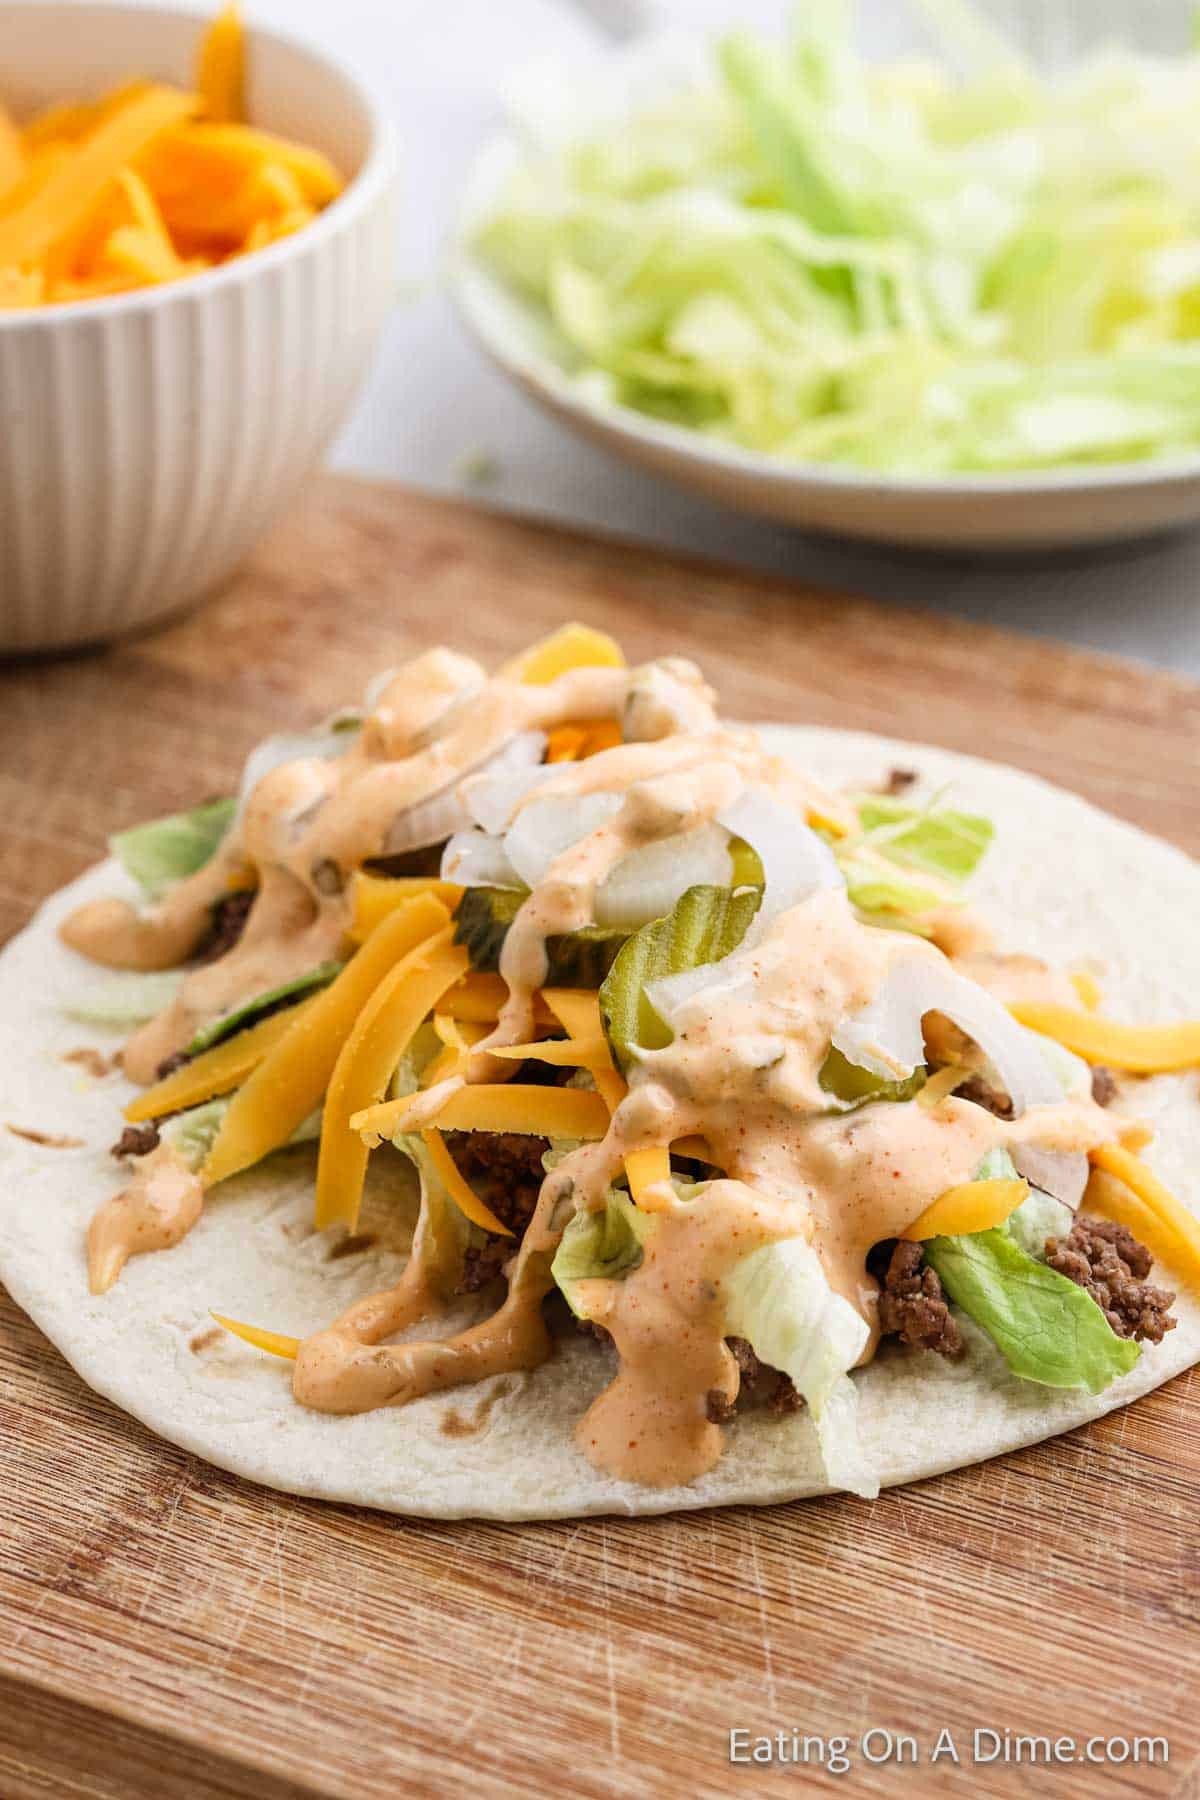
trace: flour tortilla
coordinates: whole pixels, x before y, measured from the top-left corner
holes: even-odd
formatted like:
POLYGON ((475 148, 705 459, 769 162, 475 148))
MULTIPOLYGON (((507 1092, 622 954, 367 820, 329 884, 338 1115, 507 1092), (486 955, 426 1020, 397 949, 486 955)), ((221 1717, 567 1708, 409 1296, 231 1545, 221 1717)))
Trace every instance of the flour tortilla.
MULTIPOLYGON (((614 1370, 613 1356, 591 1340, 572 1336, 543 1368, 352 1418, 316 1415, 292 1401, 289 1366, 212 1329, 209 1309, 299 1336, 325 1324, 357 1297, 396 1280, 415 1213, 414 1190, 400 1157, 375 1156, 364 1225, 380 1239, 368 1252, 330 1257, 338 1238, 311 1229, 313 1153, 292 1150, 213 1192, 198 1226, 176 1250, 133 1259, 108 1295, 88 1295, 83 1234, 96 1206, 122 1183, 109 1152, 130 1090, 119 1075, 93 1080, 63 1055, 86 1044, 113 1051, 119 1041, 68 1019, 61 1006, 98 972, 57 942, 56 926, 82 900, 129 890, 113 864, 92 872, 50 901, 0 958, 0 1123, 83 1139, 82 1148, 45 1148, 0 1130, 0 1273, 12 1294, 91 1386, 172 1442, 246 1478, 286 1491, 421 1516, 526 1519, 605 1513, 648 1514, 728 1503, 770 1503, 827 1492, 809 1420, 736 1419, 719 1466, 689 1487, 642 1489, 595 1472, 574 1445, 573 1426, 614 1370)), ((974 903, 997 927, 1001 947, 1097 969, 1112 1014, 1144 1022, 1193 1016, 1200 991, 1200 867, 1176 850, 1027 775, 973 759, 873 737, 783 727, 763 731, 769 745, 833 786, 873 784, 893 765, 919 770, 923 794, 953 783, 953 804, 991 816, 997 839, 972 887, 974 903)), ((1161 1345, 1147 1345, 1134 1372, 1099 1396, 1057 1392, 1013 1379, 989 1341, 966 1321, 969 1355, 953 1365, 934 1355, 885 1354, 857 1376, 864 1439, 886 1485, 916 1480, 1053 1436, 1136 1398, 1200 1359, 1200 1304, 1181 1294, 1178 1327, 1161 1345)), ((1124 1104, 1159 1130, 1148 1160, 1190 1209, 1200 1212, 1200 1094, 1192 1073, 1131 1083, 1124 1104)), ((458 1329, 474 1316, 469 1301, 450 1326, 458 1329)))

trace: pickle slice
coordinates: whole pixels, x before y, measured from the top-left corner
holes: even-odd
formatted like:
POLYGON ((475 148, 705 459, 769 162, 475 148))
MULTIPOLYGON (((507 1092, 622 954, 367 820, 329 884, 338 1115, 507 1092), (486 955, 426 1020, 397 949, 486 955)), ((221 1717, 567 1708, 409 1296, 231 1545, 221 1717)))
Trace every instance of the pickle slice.
MULTIPOLYGON (((474 970, 497 972, 506 935, 521 907, 530 896, 526 889, 471 888, 464 893, 456 915, 456 942, 467 948, 474 970)), ((548 968, 546 986, 598 989, 630 935, 626 929, 592 926, 573 933, 550 936, 546 945, 548 968)))
POLYGON ((736 892, 716 886, 699 885, 687 890, 669 915, 642 928, 627 941, 600 989, 600 1009, 609 1044, 620 1069, 627 1071, 641 1050, 663 1048, 673 1040, 671 1031, 652 1006, 645 993, 647 983, 721 960, 739 946, 763 898, 758 890, 748 887, 736 892))
POLYGON ((926 1083, 926 1070, 920 1066, 905 1080, 888 1081, 852 1063, 836 1048, 831 1048, 820 1070, 818 1078, 821 1088, 850 1109, 876 1101, 904 1102, 913 1098, 926 1083))
POLYGON ((274 988, 262 992, 203 1026, 186 1046, 185 1053, 188 1058, 195 1057, 274 1012, 280 1011, 332 982, 344 966, 340 961, 328 961, 274 988))

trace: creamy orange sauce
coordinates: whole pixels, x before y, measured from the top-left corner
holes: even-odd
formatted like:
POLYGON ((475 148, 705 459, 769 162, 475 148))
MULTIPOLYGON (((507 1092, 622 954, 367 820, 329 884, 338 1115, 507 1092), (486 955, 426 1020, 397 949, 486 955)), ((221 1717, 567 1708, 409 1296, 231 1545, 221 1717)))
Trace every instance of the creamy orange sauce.
MULTIPOLYGON (((120 969, 163 969, 183 963, 204 940, 214 904, 236 887, 258 889, 243 938, 219 963, 189 973, 172 1008, 133 1037, 124 1054, 126 1073, 143 1085, 154 1079, 159 1063, 185 1046, 200 1027, 239 1001, 284 982, 338 953, 350 922, 349 876, 367 860, 389 854, 392 831, 410 808, 452 796, 464 776, 486 763, 522 732, 622 715, 648 680, 647 671, 581 667, 542 687, 499 678, 488 681, 477 662, 437 649, 407 665, 384 686, 362 726, 341 756, 301 758, 273 769, 255 786, 237 828, 208 865, 144 912, 121 900, 97 901, 77 910, 60 929, 64 942, 92 959, 120 969)), ((667 698, 704 728, 713 724, 712 696, 692 666, 674 661, 655 702, 662 718, 643 707, 642 727, 671 726, 667 698)))
POLYGON ((740 1384, 737 1366, 726 1346, 723 1282, 731 1266, 765 1244, 794 1236, 797 1228, 796 1210, 733 1180, 714 1181, 697 1200, 674 1200, 657 1210, 640 1266, 623 1280, 580 1283, 580 1296, 590 1317, 610 1331, 620 1356, 620 1373, 579 1422, 576 1441, 595 1466, 649 1486, 664 1487, 689 1482, 712 1467, 720 1457, 724 1432, 707 1417, 710 1395, 733 1400, 740 1384))
POLYGON ((174 1247, 187 1235, 202 1214, 203 1188, 198 1176, 170 1145, 164 1143, 138 1161, 130 1185, 105 1203, 93 1217, 86 1237, 90 1291, 97 1295, 110 1289, 131 1256, 174 1247))

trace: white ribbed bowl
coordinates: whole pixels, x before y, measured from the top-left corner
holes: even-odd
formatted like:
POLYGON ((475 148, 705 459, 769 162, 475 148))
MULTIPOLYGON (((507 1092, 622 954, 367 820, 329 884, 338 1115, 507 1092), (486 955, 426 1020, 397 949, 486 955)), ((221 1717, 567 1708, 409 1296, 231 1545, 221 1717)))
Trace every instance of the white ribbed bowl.
MULTIPOLYGON (((309 227, 272 247, 186 281, 93 302, 0 314, 0 651, 53 649, 93 642, 148 624, 203 597, 225 579, 318 462, 355 396, 394 293, 396 157, 390 130, 352 77, 308 48, 272 33, 254 31, 250 40, 249 113, 255 124, 303 140, 328 154, 351 179, 343 195, 309 227)), ((0 97, 19 117, 55 99, 93 96, 137 71, 188 85, 203 18, 141 6, 0 0, 0 97)))

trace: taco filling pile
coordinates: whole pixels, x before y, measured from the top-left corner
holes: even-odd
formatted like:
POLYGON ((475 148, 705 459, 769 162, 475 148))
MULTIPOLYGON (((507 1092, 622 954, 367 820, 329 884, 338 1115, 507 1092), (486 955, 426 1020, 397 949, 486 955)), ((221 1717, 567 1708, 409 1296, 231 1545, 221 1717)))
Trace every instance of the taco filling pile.
POLYGON ((824 792, 745 729, 724 724, 696 667, 668 657, 632 669, 605 634, 569 625, 490 678, 472 658, 438 649, 374 683, 363 706, 308 736, 267 740, 250 757, 238 797, 126 832, 112 846, 146 897, 88 903, 61 928, 66 943, 97 963, 136 972, 145 1021, 123 1049, 124 1071, 140 1085, 117 1146, 129 1183, 96 1211, 86 1238, 90 1289, 106 1294, 134 1255, 171 1252, 199 1220, 209 1192, 291 1143, 315 1142, 314 1227, 354 1239, 370 1158, 396 1183, 420 1175, 420 1218, 402 1279, 298 1340, 283 1318, 222 1325, 293 1365, 295 1402, 326 1413, 359 1413, 545 1362, 566 1330, 587 1332, 616 1374, 578 1421, 577 1448, 604 1474, 657 1489, 687 1484, 714 1466, 737 1409, 810 1413, 830 1484, 873 1495, 879 1478, 859 1439, 854 1371, 879 1354, 969 1359, 983 1333, 1023 1382, 1100 1394, 1173 1329, 1173 1289, 1200 1275, 1200 1226, 1140 1159, 1152 1133, 1135 1115, 1131 1077, 1200 1063, 1200 1023, 1127 1026, 1107 1019, 1095 974, 1054 968, 993 937, 964 901, 964 886, 989 847, 990 823, 916 791, 902 769, 871 793, 824 792), (477 1295, 478 1321, 452 1334, 444 1320, 477 1295))

